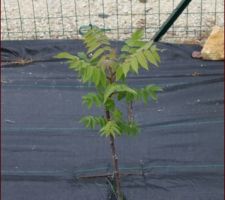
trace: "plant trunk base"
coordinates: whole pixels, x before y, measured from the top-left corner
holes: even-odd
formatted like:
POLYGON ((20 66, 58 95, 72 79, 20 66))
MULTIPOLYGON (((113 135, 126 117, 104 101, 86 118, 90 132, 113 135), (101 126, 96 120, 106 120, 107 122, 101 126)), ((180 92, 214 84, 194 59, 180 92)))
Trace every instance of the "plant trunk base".
POLYGON ((116 188, 115 179, 113 178, 107 178, 108 190, 107 200, 126 200, 126 198, 124 194, 122 193, 120 198, 117 197, 116 192, 116 188))

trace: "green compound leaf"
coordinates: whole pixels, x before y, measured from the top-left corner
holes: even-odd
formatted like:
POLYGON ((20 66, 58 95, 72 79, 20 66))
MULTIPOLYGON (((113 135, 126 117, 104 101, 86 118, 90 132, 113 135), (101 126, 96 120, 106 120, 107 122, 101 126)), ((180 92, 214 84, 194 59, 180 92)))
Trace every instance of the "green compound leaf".
POLYGON ((124 45, 121 49, 122 52, 128 52, 130 48, 128 47, 130 46, 124 45))
POLYGON ((102 127, 100 131, 100 134, 103 136, 107 136, 105 137, 111 136, 115 137, 117 134, 118 136, 121 135, 120 129, 116 122, 114 121, 109 121, 105 124, 106 125, 102 127))
POLYGON ((156 65, 154 66, 158 66, 158 64, 156 58, 155 58, 153 53, 152 53, 148 50, 144 52, 144 53, 146 57, 150 63, 156 65))
POLYGON ((93 60, 97 58, 102 54, 103 54, 105 50, 102 48, 101 48, 96 51, 95 52, 92 57, 91 59, 93 60))
POLYGON ((80 58, 86 61, 87 63, 89 60, 87 56, 84 52, 78 52, 77 54, 79 58, 80 58))
POLYGON ((102 117, 89 116, 91 115, 83 117, 82 117, 80 121, 80 123, 83 123, 84 124, 86 128, 90 128, 94 129, 96 126, 100 126, 101 127, 105 126, 106 122, 106 120, 102 117))
POLYGON ((121 92, 119 93, 118 94, 117 98, 118 100, 119 101, 126 97, 126 93, 125 92, 121 92))
POLYGON ((113 119, 117 122, 117 121, 121 121, 122 119, 122 112, 118 109, 117 108, 113 110, 115 111, 112 112, 113 119))
POLYGON ((94 69, 94 67, 90 66, 89 68, 88 66, 87 72, 87 76, 86 77, 87 81, 91 81, 93 75, 94 69))
POLYGON ((82 97, 82 103, 88 105, 86 106, 90 109, 93 105, 94 104, 97 106, 95 107, 100 107, 102 104, 103 98, 104 97, 99 94, 93 93, 88 93, 88 94, 82 97))
POLYGON ((109 50, 109 49, 111 50, 109 41, 105 34, 99 29, 95 27, 94 28, 89 30, 84 36, 84 43, 85 43, 88 50, 87 53, 93 53, 94 58, 92 58, 92 60, 96 59, 98 57, 105 51, 109 50), (109 48, 106 48, 107 47, 109 48), (99 50, 100 49, 102 50, 99 50), (103 49, 103 52, 102 51, 103 49))
POLYGON ((116 79, 117 81, 121 79, 124 75, 123 67, 121 66, 119 66, 116 71, 116 79))
POLYGON ((100 80, 101 86, 106 87, 107 81, 106 79, 106 75, 104 71, 100 69, 100 80))
POLYGON ((139 66, 138 61, 136 57, 133 57, 131 60, 131 68, 137 75, 138 73, 138 68, 139 66))
POLYGON ((147 86, 141 89, 138 89, 137 91, 136 100, 143 100, 144 103, 147 104, 149 96, 151 97, 153 101, 156 101, 157 99, 157 93, 163 91, 161 87, 154 85, 147 85, 147 86))
POLYGON ((134 40, 141 40, 141 39, 144 35, 144 30, 143 29, 140 29, 136 30, 133 34, 132 32, 131 38, 134 40))
POLYGON ((159 62, 161 61, 160 57, 158 53, 159 50, 154 44, 151 48, 151 52, 152 52, 156 60, 159 62))
POLYGON ((133 122, 129 122, 122 121, 118 122, 118 125, 120 129, 121 134, 122 133, 124 133, 130 136, 133 136, 138 134, 139 132, 139 128, 137 124, 138 123, 133 122))
POLYGON ((148 69, 148 64, 146 59, 142 51, 138 52, 138 54, 136 56, 136 57, 138 61, 141 66, 142 67, 146 69, 147 71, 148 69))
POLYGON ((115 106, 115 104, 114 100, 109 98, 104 104, 104 105, 106 109, 107 110, 112 111, 110 110, 114 110, 115 106))
POLYGON ((123 92, 130 93, 135 95, 136 93, 137 92, 126 85, 124 84, 119 84, 113 83, 115 84, 111 84, 106 88, 104 96, 104 104, 107 100, 113 93, 118 92, 123 92))
POLYGON ((159 92, 163 91, 161 87, 154 85, 148 85, 150 86, 146 86, 146 90, 147 90, 149 94, 152 99, 152 100, 157 101, 158 97, 157 96, 157 92, 159 92))
POLYGON ((135 41, 131 39, 128 39, 125 43, 130 47, 141 47, 145 45, 145 42, 141 41, 135 41))
POLYGON ((100 69, 96 68, 94 68, 93 73, 92 80, 95 84, 97 87, 99 85, 101 76, 101 72, 100 69))
POLYGON ((124 63, 122 66, 123 73, 125 76, 125 78, 130 68, 130 64, 128 63, 124 63))
POLYGON ((78 57, 71 54, 67 52, 62 52, 53 57, 56 58, 62 59, 77 60, 78 58, 78 57))

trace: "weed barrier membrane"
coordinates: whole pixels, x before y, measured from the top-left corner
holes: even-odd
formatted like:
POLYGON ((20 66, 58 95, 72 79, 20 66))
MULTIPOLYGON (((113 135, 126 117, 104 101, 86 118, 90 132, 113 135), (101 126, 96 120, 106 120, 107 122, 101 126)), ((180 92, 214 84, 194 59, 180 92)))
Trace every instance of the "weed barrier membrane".
MULTIPOLYGON (((2 145, 3 157, 2 174, 3 188, 2 196, 4 200, 103 200, 110 199, 110 180, 105 177, 85 178, 81 177, 109 174, 111 170, 111 159, 109 141, 97 134, 97 130, 88 130, 79 123, 79 119, 84 115, 92 113, 98 114, 103 112, 98 109, 88 110, 81 104, 81 96, 94 89, 92 85, 82 85, 73 71, 69 70, 64 60, 53 59, 54 55, 62 51, 67 51, 74 53, 85 50, 80 40, 49 40, 45 41, 8 41, 2 42, 2 145)), ((138 87, 148 84, 157 84, 163 87, 164 91, 159 94, 159 100, 155 103, 151 101, 146 105, 139 103, 134 103, 134 116, 141 127, 141 132, 138 136, 129 138, 123 137, 116 139, 119 161, 122 175, 122 189, 126 196, 127 200, 166 200, 222 200, 224 191, 224 161, 223 156, 224 142, 224 96, 223 92, 224 86, 223 62, 207 61, 192 59, 191 55, 194 50, 199 50, 200 46, 158 43, 158 47, 162 50, 160 68, 153 67, 147 72, 142 71, 138 77, 129 75, 128 84, 134 87, 138 87)), ((113 42, 114 46, 119 49, 121 42, 113 42)), ((125 104, 118 104, 122 109, 126 110, 125 104)))

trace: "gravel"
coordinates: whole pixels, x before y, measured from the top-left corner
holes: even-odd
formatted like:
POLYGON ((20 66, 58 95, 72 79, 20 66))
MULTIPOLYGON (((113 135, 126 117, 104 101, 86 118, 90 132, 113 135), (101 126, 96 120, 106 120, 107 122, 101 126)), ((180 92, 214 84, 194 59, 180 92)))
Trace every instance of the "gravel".
MULTIPOLYGON (((141 3, 140 0, 1 0, 1 32, 1 40, 40 39, 55 39, 59 38, 70 39, 81 37, 78 33, 80 27, 85 25, 91 24, 96 25, 102 28, 111 29, 107 33, 111 39, 123 39, 128 37, 131 31, 139 27, 146 27, 145 38, 151 38, 176 6, 181 0, 147 0, 147 3, 141 3)), ((224 0, 193 0, 188 7, 163 38, 164 41, 191 39, 199 40, 205 37, 214 25, 224 26, 224 0)))

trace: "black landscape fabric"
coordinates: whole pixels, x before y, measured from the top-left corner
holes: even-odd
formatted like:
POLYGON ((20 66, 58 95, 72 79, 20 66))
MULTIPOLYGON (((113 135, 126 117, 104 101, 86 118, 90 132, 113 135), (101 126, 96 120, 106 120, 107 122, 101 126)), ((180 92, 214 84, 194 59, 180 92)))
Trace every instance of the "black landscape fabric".
MULTIPOLYGON (((79 40, 64 40, 44 41, 8 41, 2 42, 2 142, 3 160, 2 173, 3 189, 2 196, 4 200, 104 200, 108 199, 110 188, 109 180, 105 178, 80 178, 84 176, 94 176, 111 172, 111 158, 108 138, 98 136, 97 131, 86 130, 79 122, 80 117, 89 114, 99 114, 103 112, 96 108, 89 110, 81 104, 81 96, 95 89, 90 84, 82 85, 73 71, 69 70, 64 60, 53 59, 54 55, 62 51, 68 51, 74 54, 85 49, 79 40)), ((129 138, 123 137, 117 139, 116 143, 119 154, 119 160, 122 173, 122 188, 128 200, 222 200, 224 191, 224 161, 223 156, 224 142, 224 96, 223 92, 224 82, 224 67, 223 62, 215 61, 204 61, 190 58, 192 51, 199 50, 200 46, 159 43, 158 47, 162 50, 160 68, 153 67, 148 71, 142 71, 137 77, 130 75, 128 81, 129 86, 140 87, 150 83, 162 86, 164 91, 159 94, 159 100, 155 103, 151 101, 146 105, 139 103, 134 104, 134 117, 141 126, 141 132, 138 136, 129 138)), ((114 46, 119 49, 122 42, 113 42, 114 46)), ((119 104, 122 110, 126 110, 125 104, 119 104)))

